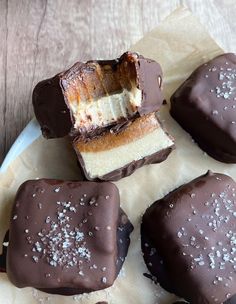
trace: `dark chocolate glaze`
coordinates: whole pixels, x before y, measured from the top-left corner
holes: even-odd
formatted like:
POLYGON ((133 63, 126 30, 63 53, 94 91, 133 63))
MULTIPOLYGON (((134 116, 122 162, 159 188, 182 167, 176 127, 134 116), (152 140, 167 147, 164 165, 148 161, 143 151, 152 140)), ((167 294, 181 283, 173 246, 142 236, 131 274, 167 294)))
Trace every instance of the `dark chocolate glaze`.
MULTIPOLYGON (((226 304, 235 304, 236 302, 236 296, 234 296, 225 302, 223 303, 226 304)), ((182 301, 177 301, 172 304, 186 304, 190 302, 182 301)))
POLYGON ((10 229, 10 240, 7 255, 7 273, 12 283, 18 287, 31 286, 44 291, 61 294, 77 294, 106 288, 112 285, 117 276, 126 256, 129 244, 129 235, 133 228, 126 215, 119 207, 119 192, 115 185, 110 183, 96 183, 42 179, 29 181, 21 185, 17 193, 12 213, 10 229))
MULTIPOLYGON (((6 262, 7 250, 7 246, 2 245, 2 254, 0 256, 0 272, 6 272, 6 262)), ((9 241, 9 231, 6 232, 8 233, 6 233, 4 238, 3 243, 8 243, 9 241)))
POLYGON ((171 98, 171 108, 170 113, 186 131, 190 133, 194 140, 198 143, 201 148, 214 158, 220 161, 228 163, 236 163, 236 54, 229 53, 221 55, 197 68, 191 75, 177 90, 171 98))
POLYGON ((159 255, 155 246, 149 237, 145 230, 143 223, 141 225, 141 247, 145 263, 151 275, 148 273, 144 273, 144 277, 145 276, 150 279, 154 282, 160 284, 162 288, 163 288, 169 292, 178 295, 176 290, 171 281, 171 279, 168 275, 166 268, 162 259, 160 255, 159 255))
POLYGON ((70 131, 72 126, 70 114, 69 110, 64 100, 59 83, 60 79, 59 75, 57 75, 52 78, 39 82, 36 86, 33 91, 33 103, 35 115, 41 127, 42 133, 44 137, 48 138, 63 137, 67 135, 70 131))
POLYGON ((236 295, 235 295, 229 299, 225 302, 223 303, 228 304, 236 304, 236 295))
MULTIPOLYGON (((234 296, 225 302, 223 303, 226 304, 235 304, 236 302, 236 296, 234 296)), ((190 302, 181 301, 177 301, 172 304, 186 304, 190 302)))
MULTIPOLYGON (((33 92, 33 104, 36 117, 41 127, 43 135, 48 138, 58 137, 62 137, 69 134, 73 137, 88 138, 92 138, 100 134, 106 129, 120 124, 124 127, 123 120, 114 121, 109 125, 98 128, 95 126, 88 130, 81 128, 77 129, 73 129, 74 121, 73 113, 69 110, 69 103, 66 96, 68 92, 72 89, 76 79, 80 79, 89 85, 89 98, 92 100, 103 96, 110 95, 122 91, 122 87, 130 88, 131 83, 130 78, 136 78, 137 87, 142 91, 142 101, 141 106, 137 108, 133 115, 135 117, 144 115, 151 112, 159 110, 163 102, 162 87, 162 71, 160 65, 156 62, 150 59, 145 58, 137 53, 125 52, 120 58, 113 60, 92 60, 85 63, 78 62, 72 66, 69 70, 58 74, 52 78, 40 82, 36 86, 33 92), (103 78, 97 76, 96 65, 99 65, 102 71, 104 70, 103 78), (121 75, 122 81, 117 81, 114 75, 118 70, 121 75), (103 79, 103 84, 99 83, 99 79, 103 79), (107 67, 111 70, 107 73, 107 67)), ((133 119, 132 114, 127 120, 133 119)))
POLYGON ((236 238, 236 224, 235 220, 236 212, 236 184, 231 178, 226 175, 208 172, 206 175, 201 176, 169 193, 166 197, 156 202, 147 209, 143 217, 142 228, 142 232, 146 233, 142 237, 142 247, 144 254, 144 258, 150 272, 154 275, 164 288, 187 300, 192 304, 213 303, 232 303, 235 301, 236 281, 236 276, 235 272, 236 264, 235 242, 236 238), (151 247, 158 251, 157 263, 152 257, 148 258, 148 249, 151 253, 151 247), (149 243, 147 247, 145 244, 147 234, 149 243), (145 247, 149 248, 144 251, 145 247), (153 265, 149 264, 150 260, 153 265))
MULTIPOLYGON (((159 283, 162 288, 171 293, 178 295, 178 292, 173 285, 173 283, 170 277, 169 276, 162 258, 161 258, 152 242, 151 242, 149 237, 145 234, 145 229, 143 229, 143 224, 141 224, 141 247, 145 263, 150 273, 144 273, 144 276, 150 279, 155 283, 159 283)), ((236 304, 236 295, 223 303, 225 304, 236 304)), ((190 302, 182 301, 177 301, 172 304, 175 304, 188 303, 190 302)))
POLYGON ((153 112, 158 111, 163 103, 164 99, 161 91, 162 85, 162 71, 160 65, 156 61, 149 59, 143 57, 139 55, 136 63, 136 67, 138 80, 138 86, 142 91, 142 104, 138 111, 141 116, 153 112))
MULTIPOLYGON (((116 267, 117 275, 118 275, 121 269, 127 255, 130 242, 130 238, 129 237, 131 233, 133 230, 133 226, 130 222, 127 216, 121 208, 120 207, 120 212, 118 225, 117 232, 117 251, 118 249, 117 256, 116 267)), ((40 289, 41 291, 53 294, 67 295, 71 295, 80 294, 84 291, 78 288, 59 288, 51 289, 43 288, 45 289, 40 289)))
MULTIPOLYGON (((130 242, 130 238, 129 237, 131 233, 133 230, 133 226, 130 222, 127 216, 121 208, 120 207, 119 224, 118 222, 117 237, 117 242, 118 256, 116 265, 117 273, 118 275, 120 271, 127 255, 130 242)), ((66 295, 72 295, 81 293, 81 290, 77 289, 67 288, 52 289, 48 289, 44 288, 46 289, 40 289, 40 290, 48 293, 66 295)), ((3 246, 3 250, 1 255, 0 256, 0 272, 6 272, 6 264, 7 250, 7 246, 3 246)), ((9 242, 9 231, 7 231, 6 235, 5 235, 3 243, 5 243, 9 242)), ((101 303, 107 303, 105 302, 98 302, 101 303)))
POLYGON ((133 226, 125 213, 122 209, 120 209, 120 213, 118 226, 117 231, 117 245, 118 251, 117 256, 118 256, 116 264, 117 270, 117 275, 118 275, 121 269, 127 255, 129 246, 130 244, 130 235, 133 230, 133 226))
POLYGON ((72 143, 77 141, 78 140, 86 142, 88 142, 91 140, 98 138, 102 136, 107 132, 109 131, 111 133, 118 134, 128 128, 131 123, 137 118, 140 116, 138 115, 137 114, 132 117, 128 119, 124 118, 121 118, 117 120, 115 124, 112 124, 106 127, 101 127, 98 129, 93 129, 88 133, 83 132, 78 135, 76 130, 72 130, 70 134, 72 136, 70 136, 72 143))
POLYGON ((83 159, 80 153, 76 148, 75 150, 79 161, 78 163, 81 169, 81 170, 84 174, 85 179, 93 181, 117 181, 122 178, 129 176, 135 172, 138 169, 146 165, 154 164, 162 162, 167 159, 167 158, 172 151, 175 147, 174 145, 172 146, 167 148, 150 155, 147 156, 141 159, 136 161, 132 161, 132 162, 103 176, 100 176, 96 178, 91 178, 86 170, 83 159))
MULTIPOLYGON (((225 302, 223 303, 226 304, 235 304, 236 302, 236 298, 234 295, 233 297, 225 302)), ((186 304, 190 302, 182 301, 177 301, 172 304, 186 304)))

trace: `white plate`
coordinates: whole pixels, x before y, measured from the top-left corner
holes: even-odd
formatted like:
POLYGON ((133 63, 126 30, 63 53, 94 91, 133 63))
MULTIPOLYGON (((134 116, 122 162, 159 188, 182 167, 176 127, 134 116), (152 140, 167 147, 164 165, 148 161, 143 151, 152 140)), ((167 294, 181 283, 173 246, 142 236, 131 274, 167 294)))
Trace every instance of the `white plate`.
POLYGON ((23 130, 18 137, 10 149, 5 158, 0 168, 0 172, 4 172, 12 161, 18 156, 32 143, 41 135, 41 132, 40 127, 36 119, 37 118, 33 118, 23 130))

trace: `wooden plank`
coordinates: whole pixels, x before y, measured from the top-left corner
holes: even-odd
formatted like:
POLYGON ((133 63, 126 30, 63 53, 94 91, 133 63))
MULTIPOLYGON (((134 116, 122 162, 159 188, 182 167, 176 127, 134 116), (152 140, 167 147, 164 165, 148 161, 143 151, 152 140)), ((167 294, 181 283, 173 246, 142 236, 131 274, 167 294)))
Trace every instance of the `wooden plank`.
POLYGON ((0 101, 0 126, 1 130, 0 143, 0 163, 9 148, 17 136, 33 115, 31 100, 32 89, 39 80, 51 76, 69 66, 78 60, 85 60, 93 58, 112 58, 119 55, 126 50, 146 33, 153 28, 179 5, 187 5, 206 27, 214 38, 227 50, 233 50, 236 43, 236 24, 234 20, 236 12, 235 0, 201 0, 197 1, 187 0, 172 0, 168 1, 154 0, 122 0, 118 1, 104 0, 70 0, 66 1, 62 0, 1 0, 0 5, 0 37, 1 41, 0 60, 0 88, 1 92, 0 101))
POLYGON ((3 158, 6 150, 5 146, 6 138, 6 121, 5 123, 6 115, 6 105, 7 101, 6 94, 6 87, 7 71, 6 67, 7 63, 7 37, 8 33, 7 28, 7 14, 8 10, 7 5, 7 0, 3 1, 0 1, 0 16, 1 14, 0 21, 0 39, 1 43, 0 60, 0 93, 1 91, 0 98, 0 128, 1 132, 0 141, 0 163, 3 158))
MULTIPOLYGON (((29 120, 32 115, 31 102, 31 93, 32 85, 34 81, 37 56, 38 56, 38 40, 45 13, 46 2, 38 0, 34 1, 17 1, 9 0, 7 3, 7 36, 6 40, 7 44, 7 52, 4 66, 5 68, 5 80, 6 92, 5 96, 6 108, 5 113, 3 113, 3 119, 5 122, 5 137, 4 141, 1 140, 1 145, 3 148, 3 154, 9 148, 17 136, 29 120)), ((1 103, 5 101, 2 99, 1 103)))

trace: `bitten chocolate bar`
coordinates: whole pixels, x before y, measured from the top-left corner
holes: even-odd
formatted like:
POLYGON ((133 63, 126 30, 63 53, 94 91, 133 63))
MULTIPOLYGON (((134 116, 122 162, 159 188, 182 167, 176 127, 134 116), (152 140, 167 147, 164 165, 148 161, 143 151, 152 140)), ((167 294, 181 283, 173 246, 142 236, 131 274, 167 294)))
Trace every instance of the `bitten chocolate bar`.
POLYGON ((220 161, 228 163, 236 163, 236 55, 231 53, 221 55, 197 68, 192 74, 177 90, 171 98, 171 114, 186 131, 190 133, 199 146, 211 156, 220 161))
POLYGON ((88 180, 117 180, 131 174, 137 169, 145 165, 162 162, 166 159, 174 147, 174 143, 173 139, 161 126, 154 113, 151 113, 135 120, 118 133, 112 133, 110 130, 103 134, 103 136, 95 138, 89 141, 75 140, 73 145, 78 157, 78 159, 85 175, 88 180))
POLYGON ((54 77, 40 82, 36 86, 33 92, 33 104, 36 117, 40 124, 44 136, 48 138, 58 137, 62 137, 68 134, 72 136, 89 138, 101 133, 103 130, 112 126, 158 110, 163 102, 163 98, 161 90, 162 82, 162 71, 160 65, 154 61, 132 52, 126 52, 119 59, 104 61, 89 61, 85 63, 78 62, 72 66, 69 70, 58 74, 54 77))
POLYGON ((20 288, 30 286, 48 292, 68 295, 94 291, 106 288, 112 285, 117 276, 127 254, 129 243, 129 235, 133 228, 124 212, 120 209, 119 192, 115 185, 108 183, 78 182, 42 179, 28 181, 21 185, 16 196, 12 214, 7 255, 7 273, 12 283, 20 288))
POLYGON ((157 201, 147 209, 143 217, 142 232, 146 237, 142 239, 142 246, 146 263, 150 271, 162 285, 168 286, 168 290, 187 300, 192 304, 209 303, 235 303, 236 295, 236 193, 236 183, 228 175, 209 172, 205 175, 201 176, 171 192, 162 199, 157 201), (158 259, 157 254, 161 259, 161 264, 158 259), (153 256, 157 257, 157 264, 153 256), (147 252, 144 248, 149 248, 147 252), (144 241, 148 238, 149 242, 144 241))

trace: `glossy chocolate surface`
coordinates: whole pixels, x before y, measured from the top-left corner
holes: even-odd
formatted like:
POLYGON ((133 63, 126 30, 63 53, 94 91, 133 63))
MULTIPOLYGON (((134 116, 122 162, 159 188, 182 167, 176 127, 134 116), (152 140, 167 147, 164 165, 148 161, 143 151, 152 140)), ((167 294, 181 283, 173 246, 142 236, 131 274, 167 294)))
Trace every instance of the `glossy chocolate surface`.
POLYGON ((201 176, 171 192, 166 196, 149 207, 143 217, 142 230, 150 240, 146 244, 147 238, 142 238, 142 248, 147 247, 146 253, 143 249, 145 261, 150 271, 160 282, 163 287, 194 304, 207 303, 233 303, 236 295, 236 252, 235 248, 236 230, 236 183, 228 176, 221 174, 209 172, 205 175, 201 176), (154 254, 158 259, 153 258, 154 254))
POLYGON ((6 263, 7 249, 9 241, 9 232, 8 230, 4 237, 3 243, 1 244, 2 250, 2 254, 0 256, 0 272, 6 272, 6 263))
POLYGON ((7 255, 7 272, 10 279, 17 287, 31 286, 47 292, 63 294, 77 294, 106 288, 112 285, 124 261, 129 245, 129 235, 133 228, 124 212, 119 208, 119 192, 115 185, 107 183, 77 182, 42 179, 29 181, 21 185, 17 193, 13 209, 10 230, 10 240, 7 255), (123 247, 118 245, 123 243, 123 247))
POLYGON ((199 146, 211 156, 220 161, 228 163, 236 163, 236 54, 229 53, 221 55, 197 68, 192 74, 177 90, 171 98, 171 108, 170 113, 186 131, 190 133, 193 138, 199 145, 199 146))
MULTIPOLYGON (((65 136, 69 134, 74 137, 87 138, 96 136, 100 134, 107 128, 112 128, 113 126, 124 127, 128 121, 134 119, 135 117, 144 115, 159 109, 163 102, 162 90, 162 71, 160 65, 154 61, 132 52, 126 52, 120 58, 113 60, 93 60, 85 63, 77 62, 68 70, 57 75, 50 79, 44 80, 37 84, 33 92, 33 104, 36 117, 41 127, 43 135, 48 138, 61 137, 65 136), (141 90, 141 104, 134 107, 132 112, 125 118, 119 118, 107 125, 98 126, 92 125, 88 128, 81 125, 74 128, 75 118, 71 110, 71 102, 75 99, 79 100, 85 98, 91 102, 104 96, 111 96, 124 90, 130 91, 134 81, 137 89, 141 90)), ((88 114, 84 121, 84 124, 92 119, 88 114)))
POLYGON ((69 110, 66 104, 59 84, 60 80, 59 74, 52 78, 44 80, 38 83, 34 89, 32 98, 35 115, 41 127, 42 133, 44 137, 49 138, 63 137, 69 134, 72 124, 69 110))

